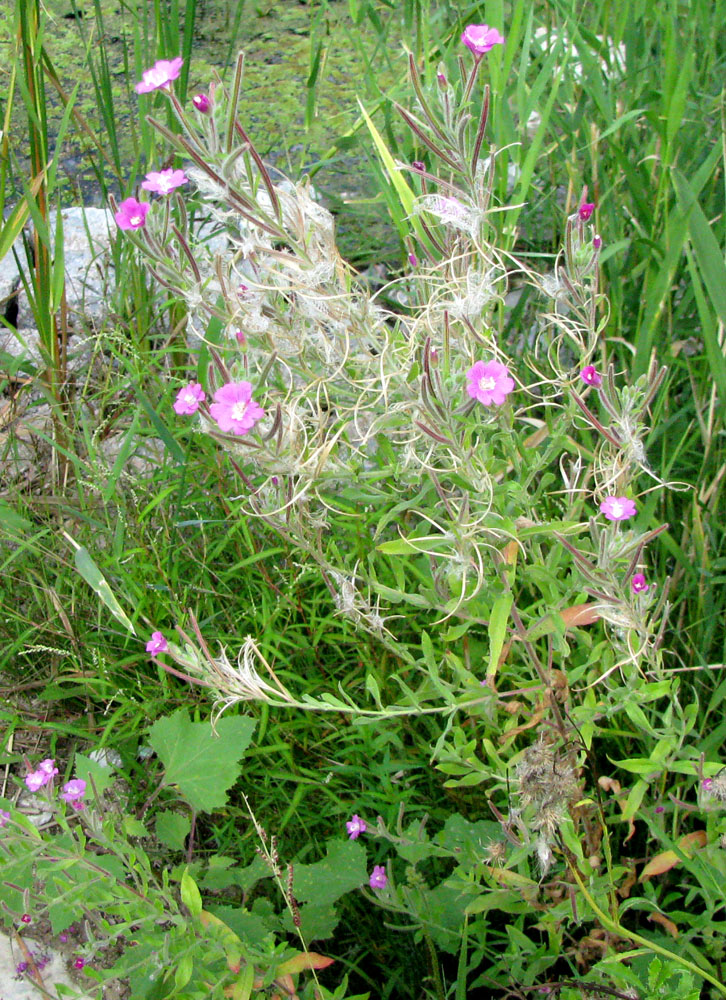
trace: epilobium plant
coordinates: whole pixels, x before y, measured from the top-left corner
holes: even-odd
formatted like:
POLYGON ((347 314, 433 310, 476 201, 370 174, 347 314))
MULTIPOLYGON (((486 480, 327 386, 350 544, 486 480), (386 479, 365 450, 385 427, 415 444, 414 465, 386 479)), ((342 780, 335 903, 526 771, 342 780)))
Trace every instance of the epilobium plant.
MULTIPOLYGON (((297 695, 277 675, 252 636, 245 640, 237 662, 210 649, 195 621, 193 640, 178 627, 183 646, 154 632, 146 649, 185 668, 171 672, 212 687, 220 710, 243 701, 382 719, 413 713, 447 716, 432 756, 455 783, 505 785, 507 762, 484 735, 496 717, 506 718, 507 742, 535 729, 523 751, 511 750, 519 802, 508 815, 492 803, 501 833, 515 849, 509 857, 502 837, 489 841, 490 867, 471 857, 458 872, 472 894, 483 892, 495 866, 514 866, 529 856, 542 879, 557 866, 589 917, 613 926, 605 884, 588 887, 579 874, 586 862, 576 831, 585 790, 584 756, 607 713, 657 697, 672 690, 660 667, 666 581, 645 583, 646 545, 664 529, 645 525, 643 482, 653 483, 645 451, 650 406, 664 373, 656 368, 633 385, 609 363, 602 346, 608 315, 597 269, 603 241, 592 222, 597 206, 583 198, 564 222, 564 243, 551 272, 539 276, 496 244, 507 207, 493 202, 496 148, 485 149, 490 89, 480 85, 488 51, 505 40, 494 29, 471 25, 461 38, 474 57, 454 85, 442 69, 430 94, 410 59, 416 109, 398 109, 430 159, 395 165, 375 134, 410 223, 408 272, 374 296, 339 256, 333 221, 308 182, 280 179, 265 166, 237 114, 243 59, 229 93, 218 83, 183 108, 166 65, 142 84, 165 92, 184 133, 179 136, 151 119, 185 164, 153 187, 163 200, 122 205, 116 217, 160 283, 187 306, 188 384, 174 385, 174 411, 191 432, 214 438, 238 478, 230 502, 234 513, 278 534, 304 571, 319 573, 338 612, 393 655, 393 675, 382 682, 401 694, 387 704, 373 668, 365 678, 373 708, 343 691, 318 699, 297 695), (532 285, 537 307, 521 313, 526 327, 503 336, 507 291, 532 285), (191 200, 227 243, 221 252, 191 232, 188 207, 191 200), (593 686, 608 693, 606 710, 591 695, 593 686), (639 671, 648 671, 653 684, 638 686, 639 671), (524 700, 506 702, 507 687, 524 700), (190 184, 174 191, 181 174, 190 184)), ((428 891, 424 875, 411 868, 402 886, 378 863, 368 879, 383 905, 413 914, 428 942, 433 932, 421 904, 428 891)), ((377 832, 405 855, 411 841, 388 833, 380 820, 377 832)), ((347 831, 354 840, 369 827, 355 813, 347 831)), ((552 905, 553 920, 565 920, 564 905, 552 905)), ((535 898, 539 884, 531 879, 525 891, 535 898)))
MULTIPOLYGON (((598 247, 589 223, 595 207, 584 200, 566 222, 565 247, 551 275, 540 278, 496 250, 496 221, 504 207, 491 204, 491 176, 497 150, 482 154, 490 98, 475 89, 486 51, 503 40, 484 26, 472 26, 463 40, 476 56, 458 88, 441 79, 431 102, 412 62, 412 79, 420 108, 402 115, 443 169, 439 174, 418 161, 407 171, 421 190, 413 193, 411 220, 415 267, 387 289, 409 304, 397 312, 369 293, 336 252, 333 220, 307 183, 272 179, 236 115, 243 61, 230 94, 216 85, 200 116, 181 107, 166 76, 161 84, 185 132, 180 138, 153 122, 186 160, 185 169, 168 171, 161 203, 124 203, 117 216, 160 282, 186 302, 189 357, 199 365, 198 380, 177 388, 174 409, 194 430, 214 436, 239 475, 238 511, 276 531, 321 573, 341 613, 404 655, 380 602, 401 602, 415 588, 417 606, 434 614, 430 622, 455 620, 488 626, 493 602, 508 593, 517 606, 505 547, 562 546, 573 556, 561 607, 591 589, 600 619, 614 624, 610 642, 622 651, 620 665, 647 655, 657 667, 658 656, 645 606, 631 603, 628 583, 650 535, 635 528, 615 536, 592 516, 594 505, 615 522, 635 513, 634 501, 621 493, 636 488, 635 473, 646 466, 642 438, 657 376, 631 388, 611 373, 603 380, 591 362, 607 315, 597 276, 598 247), (511 276, 531 282, 546 293, 526 350, 517 352, 497 334, 498 316, 511 276), (173 190, 172 178, 187 178, 196 188, 196 201, 227 241, 227 251, 213 253, 188 229, 187 195, 173 190), (352 523, 362 501, 372 543, 363 560, 340 526, 352 523), (566 456, 577 438, 597 456, 590 467, 566 456), (409 589, 404 568, 391 566, 387 557, 404 555, 419 583, 409 589), (559 465, 565 491, 544 487, 559 465), (589 519, 591 546, 573 542, 585 526, 589 519), (582 382, 598 395, 600 407, 580 395, 582 382), (482 103, 478 122, 469 113, 474 103, 482 103), (532 448, 533 429, 541 447, 532 448)), ((527 629, 517 612, 507 631, 527 629)))

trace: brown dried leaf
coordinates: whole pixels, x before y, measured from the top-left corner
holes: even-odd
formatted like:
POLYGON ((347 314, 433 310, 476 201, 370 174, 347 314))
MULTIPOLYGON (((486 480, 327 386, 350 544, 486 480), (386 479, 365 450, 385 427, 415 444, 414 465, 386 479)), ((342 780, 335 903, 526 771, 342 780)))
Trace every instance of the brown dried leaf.
POLYGON ((309 952, 303 952, 295 955, 277 967, 277 973, 278 977, 290 974, 295 974, 308 969, 322 969, 327 967, 332 964, 335 960, 317 953, 309 952))
MULTIPOLYGON (((681 859, 674 850, 668 850, 658 854, 645 865, 640 876, 640 882, 654 875, 659 875, 668 871, 677 865, 681 859)), ((706 846, 707 836, 705 830, 698 830, 686 835, 679 840, 679 849, 690 858, 693 848, 706 846)))
POLYGON ((600 615, 597 611, 598 604, 590 602, 574 605, 559 612, 564 621, 567 628, 592 624, 600 619, 600 615))
POLYGON ((655 912, 648 914, 648 920, 655 922, 661 925, 673 938, 677 938, 680 933, 676 924, 661 913, 655 912))

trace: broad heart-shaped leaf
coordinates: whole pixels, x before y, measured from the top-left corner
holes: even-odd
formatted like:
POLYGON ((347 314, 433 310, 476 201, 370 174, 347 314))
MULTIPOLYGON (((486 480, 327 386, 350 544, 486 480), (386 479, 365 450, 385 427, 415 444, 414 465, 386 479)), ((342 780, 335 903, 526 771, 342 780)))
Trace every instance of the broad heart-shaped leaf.
POLYGON ((220 719, 216 726, 219 735, 215 737, 209 723, 191 723, 186 709, 180 709, 174 715, 160 719, 150 728, 149 741, 165 767, 165 785, 176 785, 196 812, 211 812, 224 806, 227 801, 226 791, 235 783, 241 771, 239 763, 251 740, 255 725, 254 720, 247 717, 228 717, 220 719))
POLYGON ((300 901, 313 902, 320 907, 331 904, 347 892, 360 887, 367 881, 366 860, 366 852, 363 846, 354 841, 336 841, 328 843, 326 859, 310 865, 294 865, 293 893, 300 901))

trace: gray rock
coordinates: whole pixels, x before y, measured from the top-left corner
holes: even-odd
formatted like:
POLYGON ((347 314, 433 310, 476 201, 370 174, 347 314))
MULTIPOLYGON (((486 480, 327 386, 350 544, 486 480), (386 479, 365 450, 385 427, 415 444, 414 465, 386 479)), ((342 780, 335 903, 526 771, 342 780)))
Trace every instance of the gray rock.
MULTIPOLYGON (((108 209, 73 207, 61 211, 69 329, 68 353, 70 370, 77 370, 88 364, 92 351, 87 335, 88 327, 98 327, 108 315, 108 294, 114 275, 108 248, 117 231, 112 214, 108 209), (81 336, 81 342, 74 345, 74 334, 81 336)), ((0 263, 0 311, 7 316, 7 308, 13 297, 17 295, 17 333, 4 326, 0 331, 0 350, 16 358, 23 358, 40 367, 44 366, 37 328, 16 262, 11 252, 0 263)), ((22 266, 25 269, 25 256, 21 238, 14 245, 22 266)), ((55 248, 56 222, 54 217, 51 221, 51 248, 55 248)))

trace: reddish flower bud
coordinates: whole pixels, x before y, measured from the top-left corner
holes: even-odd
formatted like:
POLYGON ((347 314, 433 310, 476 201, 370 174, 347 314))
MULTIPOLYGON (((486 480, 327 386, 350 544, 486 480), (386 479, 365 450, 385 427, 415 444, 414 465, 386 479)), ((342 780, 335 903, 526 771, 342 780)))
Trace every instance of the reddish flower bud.
POLYGON ((212 105, 208 96, 202 92, 193 96, 192 101, 195 108, 201 113, 205 114, 209 113, 212 105))

